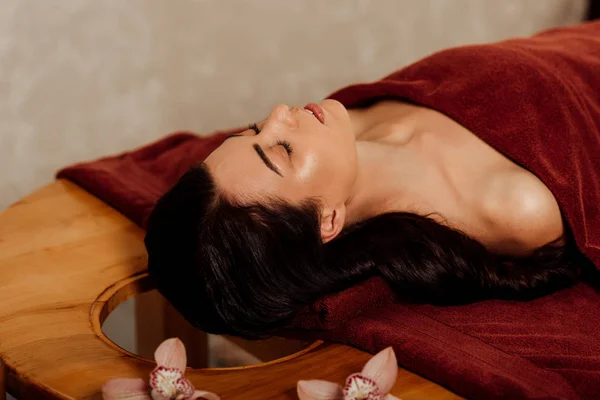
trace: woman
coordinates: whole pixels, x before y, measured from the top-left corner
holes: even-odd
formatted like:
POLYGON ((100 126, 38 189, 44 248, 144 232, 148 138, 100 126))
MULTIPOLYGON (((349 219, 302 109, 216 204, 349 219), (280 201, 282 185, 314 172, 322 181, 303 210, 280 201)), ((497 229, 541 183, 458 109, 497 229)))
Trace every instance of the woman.
MULTIPOLYGON (((548 159, 534 155, 537 137, 546 129, 541 121, 551 120, 556 128, 576 111, 564 100, 553 113, 553 102, 544 100, 546 94, 561 94, 572 86, 554 72, 543 69, 558 66, 547 54, 569 62, 580 53, 600 54, 600 23, 544 32, 530 39, 517 39, 490 45, 461 47, 434 54, 375 83, 352 86, 338 91, 325 100, 302 107, 274 106, 267 118, 230 137, 206 159, 186 173, 158 203, 149 219, 146 243, 149 255, 149 271, 156 279, 159 289, 189 321, 208 332, 253 337, 266 336, 287 325, 302 308, 324 295, 342 290, 373 275, 381 275, 404 300, 442 304, 458 304, 488 298, 530 299, 572 284, 580 274, 580 267, 572 262, 577 252, 557 199, 549 188, 532 170, 544 175, 548 159), (557 55, 550 41, 566 49, 577 47, 577 52, 557 55), (504 97, 503 107, 493 106, 493 98, 504 97), (524 87, 523 78, 534 90, 524 87), (516 118, 516 125, 505 122, 516 118)), ((600 67, 600 55, 586 61, 600 67)))

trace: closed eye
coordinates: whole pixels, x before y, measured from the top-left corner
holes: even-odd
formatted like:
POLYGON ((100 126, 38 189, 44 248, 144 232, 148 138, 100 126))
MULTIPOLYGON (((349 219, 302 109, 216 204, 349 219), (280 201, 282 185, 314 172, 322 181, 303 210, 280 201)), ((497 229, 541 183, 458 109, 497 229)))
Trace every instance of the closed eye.
MULTIPOLYGON (((266 166, 280 176, 283 177, 283 175, 280 170, 276 167, 264 152, 262 148, 258 144, 254 143, 253 147, 266 166)), ((290 158, 293 152, 293 148, 289 142, 283 140, 276 143, 277 145, 282 146, 287 153, 290 158)), ((257 135, 261 132, 256 123, 249 124, 247 128, 253 130, 257 135)), ((244 135, 238 134, 233 134, 226 137, 225 140, 229 139, 229 138, 242 136, 244 135)))
POLYGON ((253 123, 249 125, 249 129, 253 130, 257 135, 260 133, 260 129, 258 127, 256 123, 253 123))
POLYGON ((293 152, 293 149, 291 145, 288 141, 278 141, 277 144, 278 145, 282 146, 286 151, 289 157, 290 156, 291 156, 293 152))
MULTIPOLYGON (((260 129, 258 128, 257 124, 253 123, 253 124, 248 125, 248 129, 250 129, 254 131, 257 135, 260 133, 260 129)), ((226 140, 230 138, 243 136, 245 135, 239 134, 232 134, 228 136, 223 140, 226 140)))
MULTIPOLYGON (((293 149, 289 141, 281 140, 277 141, 277 145, 279 145, 283 147, 286 151, 289 157, 290 156, 291 156, 293 152, 293 149)), ((250 130, 252 130, 258 135, 260 132, 260 128, 259 130, 257 123, 253 123, 248 126, 250 130)))

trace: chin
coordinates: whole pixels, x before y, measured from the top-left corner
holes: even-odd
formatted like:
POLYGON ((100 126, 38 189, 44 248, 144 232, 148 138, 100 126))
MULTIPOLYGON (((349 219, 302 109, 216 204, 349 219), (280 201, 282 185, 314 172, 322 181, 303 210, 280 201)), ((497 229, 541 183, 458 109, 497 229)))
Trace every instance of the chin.
POLYGON ((349 117, 347 109, 345 108, 343 104, 336 100, 330 99, 325 99, 319 103, 324 110, 326 114, 330 114, 338 123, 342 123, 345 121, 349 121, 349 117))

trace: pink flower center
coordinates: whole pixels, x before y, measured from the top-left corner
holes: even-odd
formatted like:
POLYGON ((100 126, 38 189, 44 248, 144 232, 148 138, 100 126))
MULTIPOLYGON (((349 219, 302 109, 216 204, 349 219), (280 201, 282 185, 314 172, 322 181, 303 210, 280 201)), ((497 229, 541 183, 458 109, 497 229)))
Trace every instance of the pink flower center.
POLYGON ((157 366, 152 372, 150 376, 150 385, 157 393, 166 398, 175 400, 184 399, 193 395, 194 393, 194 387, 183 375, 183 371, 175 368, 168 368, 161 366, 157 366))
POLYGON ((344 400, 382 400, 381 394, 375 382, 371 379, 359 374, 354 374, 347 377, 346 385, 343 390, 344 396, 344 400))

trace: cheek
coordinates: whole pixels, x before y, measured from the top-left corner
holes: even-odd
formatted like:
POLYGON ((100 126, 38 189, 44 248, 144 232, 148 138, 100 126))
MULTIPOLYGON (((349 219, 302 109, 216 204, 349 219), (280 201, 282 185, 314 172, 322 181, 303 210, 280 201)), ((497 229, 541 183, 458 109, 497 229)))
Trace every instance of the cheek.
POLYGON ((309 183, 318 177, 319 165, 320 167, 319 159, 314 152, 310 152, 305 154, 297 170, 297 180, 302 183, 309 183))
POLYGON ((340 169, 345 167, 348 163, 349 158, 345 146, 335 138, 335 132, 324 130, 322 131, 312 131, 302 144, 302 149, 297 153, 298 158, 295 164, 295 178, 296 182, 305 187, 307 192, 317 195, 321 195, 331 187, 335 187, 341 173, 340 169))
POLYGON ((305 186, 307 191, 314 195, 321 196, 332 187, 334 187, 339 174, 339 154, 332 150, 330 145, 323 146, 323 143, 314 143, 316 147, 312 149, 317 151, 312 151, 304 156, 301 167, 297 168, 297 178, 300 183, 305 186))

